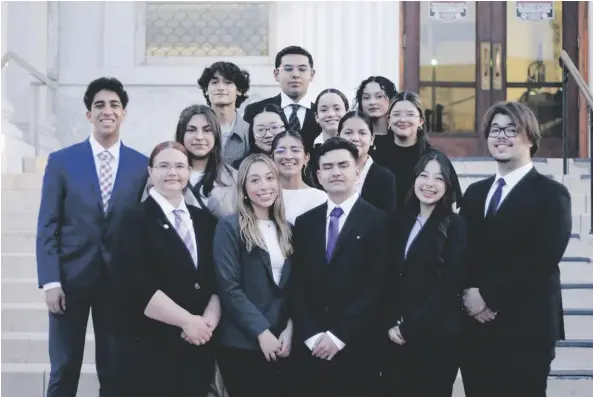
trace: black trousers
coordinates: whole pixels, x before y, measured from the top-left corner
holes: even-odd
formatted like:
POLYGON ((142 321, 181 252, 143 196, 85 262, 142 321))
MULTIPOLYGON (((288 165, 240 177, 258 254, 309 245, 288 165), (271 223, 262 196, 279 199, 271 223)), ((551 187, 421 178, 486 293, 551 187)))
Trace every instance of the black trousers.
POLYGON ((117 374, 116 397, 123 397, 207 397, 214 376, 215 360, 215 352, 214 345, 210 343, 203 346, 194 346, 182 340, 169 341, 165 340, 160 341, 154 338, 135 338, 124 336, 118 336, 116 352, 117 368, 117 374))
POLYGON ((550 370, 550 366, 555 356, 555 344, 545 342, 541 343, 525 342, 501 342, 489 340, 471 339, 464 343, 463 360, 461 370, 466 397, 546 397, 547 379, 550 370))
POLYGON ((268 362, 260 350, 250 350, 227 347, 218 347, 217 352, 218 364, 227 394, 231 397, 277 397, 294 396, 291 382, 293 375, 292 358, 279 358, 275 361, 268 362))
POLYGON ((349 397, 376 396, 380 388, 380 352, 370 340, 368 346, 356 348, 348 345, 341 351, 336 354, 332 360, 325 360, 314 357, 309 349, 305 345, 293 347, 296 363, 296 371, 298 378, 294 388, 299 396, 314 397, 349 397))
POLYGON ((112 294, 104 287, 96 287, 86 290, 70 291, 66 290, 66 311, 60 315, 49 313, 49 355, 51 366, 50 376, 47 392, 47 397, 70 397, 75 396, 77 391, 85 344, 85 339, 89 315, 91 311, 95 338, 96 362, 96 368, 100 386, 99 397, 113 397, 113 357, 115 346, 113 331, 113 307, 112 294))
POLYGON ((461 340, 456 338, 447 338, 441 340, 421 341, 400 346, 390 341, 386 345, 382 375, 383 397, 451 397, 453 387, 458 371, 462 354, 462 347, 461 340))

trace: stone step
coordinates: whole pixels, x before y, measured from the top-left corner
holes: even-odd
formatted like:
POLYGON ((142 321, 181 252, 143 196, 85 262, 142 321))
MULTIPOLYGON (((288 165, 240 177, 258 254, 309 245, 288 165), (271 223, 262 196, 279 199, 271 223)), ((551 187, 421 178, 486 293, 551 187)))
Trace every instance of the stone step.
MULTIPOLYGON (((1 392, 2 396, 13 397, 44 397, 49 379, 49 365, 43 363, 33 364, 29 363, 25 364, 16 364, 2 363, 2 377, 1 392)), ((78 397, 99 397, 99 385, 94 365, 90 364, 82 364, 81 373, 77 394, 78 397)))
MULTIPOLYGON (((44 397, 49 377, 49 364, 10 364, 2 364, 2 386, 1 391, 3 396, 34 397, 44 397)), ((547 384, 547 397, 591 397, 591 391, 593 387, 593 378, 585 379, 586 378, 577 379, 550 377, 547 384)), ((82 364, 81 375, 77 395, 79 397, 99 397, 99 385, 94 365, 90 364, 82 364)), ((452 397, 465 397, 461 376, 457 376, 454 386, 452 397)))
MULTIPOLYGON (((2 363, 49 363, 48 342, 48 333, 13 333, 7 332, 2 334, 2 363)), ((84 364, 95 364, 95 339, 93 333, 87 333, 83 361, 84 364)))
MULTIPOLYGON (((7 210, 3 208, 1 213, 2 229, 7 231, 24 230, 34 230, 37 228, 38 208, 27 210, 7 210)), ((579 233, 581 223, 580 219, 577 215, 574 220, 578 220, 577 225, 573 227, 573 233, 579 233)))
POLYGON ((1 176, 2 186, 2 192, 13 190, 29 190, 38 191, 41 189, 43 177, 43 173, 29 173, 7 174, 3 173, 1 176))
POLYGON ((593 257, 593 239, 589 236, 584 235, 578 238, 574 237, 570 238, 568 245, 565 251, 564 256, 573 257, 580 257, 578 256, 587 257, 593 257))
POLYGON ((38 212, 41 200, 41 190, 2 190, 2 191, 1 203, 3 216, 6 212, 19 211, 33 211, 38 212))

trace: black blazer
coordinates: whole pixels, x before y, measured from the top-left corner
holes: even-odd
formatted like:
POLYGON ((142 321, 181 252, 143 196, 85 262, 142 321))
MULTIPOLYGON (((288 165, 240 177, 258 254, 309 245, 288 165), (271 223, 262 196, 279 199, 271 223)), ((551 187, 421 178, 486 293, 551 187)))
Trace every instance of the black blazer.
POLYGON ((215 291, 215 278, 212 254, 212 244, 216 220, 204 211, 190 205, 187 206, 193 223, 198 249, 198 267, 196 271, 192 257, 173 226, 168 220, 161 208, 152 197, 148 197, 145 201, 128 210, 118 228, 114 241, 113 260, 109 267, 110 279, 118 291, 120 302, 119 310, 120 318, 115 327, 128 336, 154 339, 156 343, 181 344, 188 345, 180 336, 180 328, 150 319, 144 315, 145 308, 156 291, 160 290, 179 305, 193 314, 202 315, 215 291))
POLYGON ((494 181, 493 177, 474 183, 466 191, 460 213, 467 222, 470 252, 470 270, 466 287, 478 287, 481 295, 490 309, 499 312, 493 321, 481 325, 470 318, 469 333, 479 336, 502 338, 521 341, 555 341, 564 338, 563 314, 559 264, 568 244, 572 227, 570 195, 566 187, 539 173, 534 168, 516 185, 500 205, 496 215, 485 218, 485 205, 487 194, 494 181))
POLYGON ((385 212, 389 214, 394 213, 396 209, 396 182, 395 177, 388 169, 373 162, 370 167, 362 187, 361 196, 364 200, 385 212))
POLYGON ((381 287, 386 267, 385 257, 387 220, 385 214, 359 197, 349 214, 339 235, 330 263, 325 261, 327 202, 296 218, 293 236, 293 244, 295 252, 291 293, 291 303, 295 343, 302 344, 309 338, 319 333, 330 331, 348 346, 365 345, 376 335, 380 309, 381 287))
POLYGON ((411 244, 405 257, 405 249, 412 229, 417 220, 415 215, 407 214, 396 219, 394 225, 392 259, 387 279, 386 329, 383 335, 387 335, 387 330, 397 325, 398 321, 403 320, 399 328, 406 342, 422 341, 428 339, 432 340, 461 335, 464 314, 458 296, 463 292, 463 283, 467 267, 467 235, 465 221, 455 213, 447 214, 436 208, 411 244), (449 216, 449 225, 445 231, 441 224, 445 216, 449 216))
POLYGON ((268 252, 258 247, 253 247, 251 252, 247 252, 246 245, 240 236, 239 215, 233 214, 220 219, 216 229, 214 241, 214 259, 216 266, 217 282, 222 308, 222 314, 218 329, 221 345, 245 349, 259 349, 258 335, 267 329, 277 336, 285 329, 289 317, 286 300, 291 270, 291 258, 286 258, 279 284, 274 281, 268 252))
MULTIPOLYGON (((313 143, 316 137, 321 133, 321 129, 315 120, 313 109, 314 103, 311 104, 311 109, 306 109, 306 115, 300 132, 303 138, 306 151, 310 154, 313 147, 313 143)), ((247 123, 252 124, 253 118, 268 104, 272 103, 280 107, 281 105, 281 95, 279 94, 276 96, 264 99, 258 102, 252 103, 246 106, 243 118, 247 123)), ((252 149, 254 147, 253 136, 249 137, 252 149)))

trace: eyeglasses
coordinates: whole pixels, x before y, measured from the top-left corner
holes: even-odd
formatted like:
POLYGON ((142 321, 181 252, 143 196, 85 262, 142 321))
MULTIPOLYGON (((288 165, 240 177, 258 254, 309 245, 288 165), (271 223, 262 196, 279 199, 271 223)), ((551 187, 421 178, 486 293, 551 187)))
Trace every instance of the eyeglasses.
POLYGON ((511 126, 501 127, 495 126, 497 127, 491 127, 489 131, 489 135, 488 136, 492 138, 498 138, 501 133, 502 132, 506 137, 511 138, 515 137, 518 135, 518 131, 516 127, 515 126, 511 126))
POLYGON ((168 171, 174 168, 177 172, 189 170, 189 166, 182 164, 174 164, 160 163, 153 167, 153 168, 158 170, 161 171, 168 171))
POLYGON ((284 130, 284 126, 277 125, 273 125, 273 126, 267 128, 265 127, 258 127, 254 129, 254 135, 258 137, 262 137, 266 135, 267 132, 269 132, 274 136, 280 132, 284 130))
POLYGON ((304 149, 301 147, 293 147, 289 148, 279 147, 274 152, 275 155, 285 155, 289 152, 294 155, 296 155, 300 154, 304 152, 304 149))

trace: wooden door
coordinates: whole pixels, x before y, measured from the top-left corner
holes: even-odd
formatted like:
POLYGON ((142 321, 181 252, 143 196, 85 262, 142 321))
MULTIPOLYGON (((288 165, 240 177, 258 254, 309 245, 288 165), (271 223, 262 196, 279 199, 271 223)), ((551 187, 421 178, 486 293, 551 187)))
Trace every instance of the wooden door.
MULTIPOLYGON (((403 46, 404 79, 400 89, 418 92, 424 104, 427 129, 431 142, 452 157, 488 156, 484 140, 479 132, 483 115, 492 104, 504 100, 521 100, 534 110, 542 128, 543 141, 538 156, 561 156, 562 106, 562 73, 558 64, 559 52, 564 47, 575 60, 579 53, 572 51, 571 43, 576 42, 577 32, 576 23, 563 22, 577 19, 577 2, 549 2, 548 10, 530 8, 529 2, 405 2, 403 6, 404 37, 403 46)), ((576 151, 578 109, 574 105, 567 121, 575 145, 571 146, 576 151)), ((569 85, 569 107, 577 98, 577 91, 569 85)))

